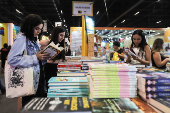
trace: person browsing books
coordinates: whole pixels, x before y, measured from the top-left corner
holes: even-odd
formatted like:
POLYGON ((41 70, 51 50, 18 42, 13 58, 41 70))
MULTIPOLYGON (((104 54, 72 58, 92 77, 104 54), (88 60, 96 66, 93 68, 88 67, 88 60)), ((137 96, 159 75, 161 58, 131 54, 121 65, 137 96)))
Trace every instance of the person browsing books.
MULTIPOLYGON (((123 51, 125 51, 121 48, 120 47, 120 42, 118 41, 114 41, 113 43, 113 47, 116 53, 117 52, 118 53, 118 57, 119 57, 121 61, 124 61, 125 56, 124 55, 123 51)), ((112 54, 110 58, 112 58, 114 53, 115 52, 111 53, 112 54)))
POLYGON ((41 97, 45 96, 44 88, 42 84, 44 82, 41 75, 42 75, 41 71, 42 69, 42 65, 41 60, 43 60, 48 59, 50 54, 46 53, 47 54, 41 54, 42 50, 40 50, 40 46, 37 41, 37 38, 40 34, 43 27, 43 21, 41 17, 35 14, 29 14, 23 19, 21 27, 21 33, 18 33, 15 38, 14 41, 14 42, 8 56, 7 60, 10 65, 14 66, 27 68, 28 67, 33 67, 33 78, 34 90, 35 94, 34 95, 22 97, 22 106, 23 106, 27 103, 34 97, 41 97), (25 48, 27 53, 26 55, 23 55, 25 48))
POLYGON ((126 61, 127 63, 138 64, 143 64, 149 66, 150 66, 151 62, 151 51, 149 46, 146 41, 144 32, 141 30, 137 30, 133 32, 131 39, 132 43, 130 49, 130 51, 134 53, 134 55, 132 55, 128 54, 128 51, 125 51, 125 53, 128 57, 126 61))
POLYGON ((154 42, 151 51, 152 49, 151 54, 152 66, 162 69, 165 69, 166 67, 167 62, 170 62, 170 59, 165 57, 165 56, 160 53, 163 49, 164 43, 164 42, 161 38, 157 38, 154 42))
MULTIPOLYGON (((58 76, 57 75, 57 64, 58 64, 60 60, 65 60, 65 52, 64 50, 60 52, 53 60, 49 60, 45 65, 44 67, 45 77, 46 88, 48 88, 48 80, 52 77, 58 76)), ((54 42, 54 44, 59 44, 57 43, 61 44, 59 46, 64 48, 64 44, 65 30, 63 27, 59 26, 57 27, 56 27, 52 30, 51 35, 49 38, 51 39, 49 40, 42 40, 38 43, 41 45, 41 49, 44 49, 50 42, 54 42)))

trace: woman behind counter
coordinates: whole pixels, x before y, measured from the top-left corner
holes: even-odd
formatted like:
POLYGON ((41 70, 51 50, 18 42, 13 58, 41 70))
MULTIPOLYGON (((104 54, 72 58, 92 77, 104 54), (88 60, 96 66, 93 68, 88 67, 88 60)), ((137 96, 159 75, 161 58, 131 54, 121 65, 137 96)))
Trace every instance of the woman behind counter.
POLYGON ((152 48, 152 52, 151 56, 152 62, 152 66, 154 66, 161 69, 165 69, 166 67, 167 62, 170 62, 170 59, 165 57, 165 56, 160 53, 161 51, 162 49, 163 51, 164 42, 161 38, 157 38, 154 42, 152 48))
POLYGON ((136 56, 130 56, 126 50, 125 53, 128 57, 129 58, 125 61, 128 63, 137 64, 143 64, 149 66, 150 66, 151 60, 151 51, 149 46, 146 41, 145 36, 145 35, 142 30, 137 30, 133 32, 131 39, 132 43, 130 49, 133 53, 135 53, 136 56))

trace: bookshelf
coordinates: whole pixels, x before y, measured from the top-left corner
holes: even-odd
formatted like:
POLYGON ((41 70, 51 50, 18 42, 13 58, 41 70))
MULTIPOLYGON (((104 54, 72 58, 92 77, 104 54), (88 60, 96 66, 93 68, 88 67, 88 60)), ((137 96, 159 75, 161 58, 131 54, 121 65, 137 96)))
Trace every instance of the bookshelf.
POLYGON ((100 51, 101 53, 100 49, 101 51, 101 37, 95 34, 89 34, 88 37, 88 56, 93 57, 99 57, 100 55, 100 51))

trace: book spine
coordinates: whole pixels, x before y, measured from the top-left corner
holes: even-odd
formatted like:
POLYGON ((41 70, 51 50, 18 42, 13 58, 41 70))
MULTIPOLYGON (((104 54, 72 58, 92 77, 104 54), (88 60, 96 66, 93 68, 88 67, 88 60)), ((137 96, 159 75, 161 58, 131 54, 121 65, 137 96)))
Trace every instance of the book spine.
POLYGON ((88 92, 88 88, 84 89, 48 89, 48 92, 50 93, 61 92, 59 93, 64 92, 88 92))
POLYGON ((140 84, 149 85, 170 85, 170 79, 154 79, 140 78, 139 76, 138 82, 142 83, 140 84))

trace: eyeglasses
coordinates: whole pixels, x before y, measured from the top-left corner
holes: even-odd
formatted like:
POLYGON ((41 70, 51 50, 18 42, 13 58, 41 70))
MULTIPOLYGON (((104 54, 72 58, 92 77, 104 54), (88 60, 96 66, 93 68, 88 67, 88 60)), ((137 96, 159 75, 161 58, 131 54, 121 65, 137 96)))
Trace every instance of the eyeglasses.
POLYGON ((38 30, 36 31, 41 30, 42 32, 43 29, 38 28, 40 27, 35 27, 35 30, 38 30))

